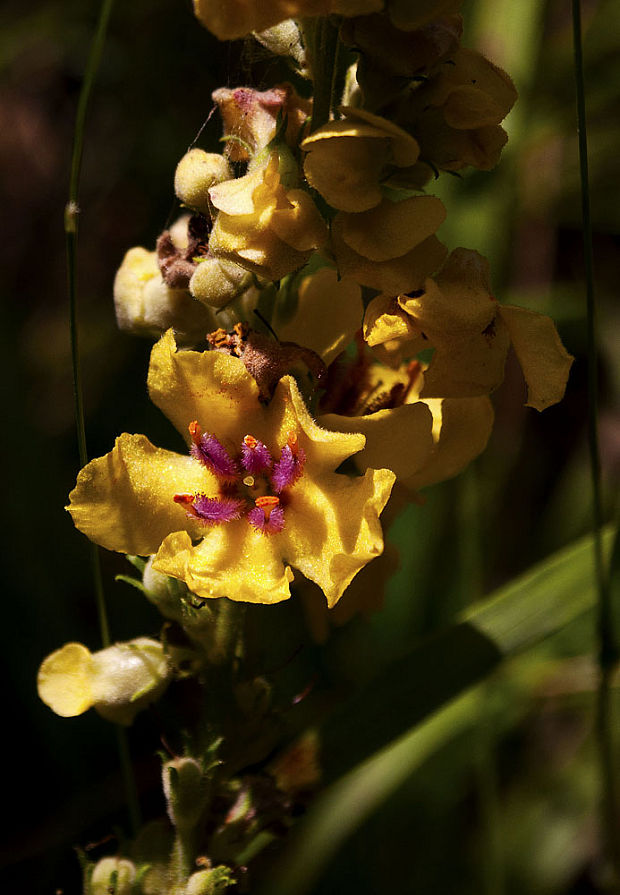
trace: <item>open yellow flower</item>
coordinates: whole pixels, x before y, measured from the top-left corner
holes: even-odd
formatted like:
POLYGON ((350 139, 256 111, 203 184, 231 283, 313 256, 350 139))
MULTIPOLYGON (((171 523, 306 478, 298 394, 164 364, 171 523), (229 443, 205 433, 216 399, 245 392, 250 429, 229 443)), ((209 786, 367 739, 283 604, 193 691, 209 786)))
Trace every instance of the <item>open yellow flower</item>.
POLYGON ((419 146, 415 139, 392 122, 364 110, 343 106, 344 119, 329 122, 316 130, 302 142, 301 147, 305 152, 304 171, 308 181, 332 207, 348 212, 361 212, 376 207, 382 200, 381 180, 392 168, 408 168, 416 164, 419 154, 419 146))
POLYGON ((259 275, 271 280, 277 280, 305 264, 314 250, 327 241, 327 228, 308 192, 300 189, 287 189, 281 181, 278 150, 273 150, 265 164, 239 178, 223 182, 209 190, 211 202, 218 212, 209 241, 209 249, 212 254, 235 262, 259 275))
POLYGON ((412 93, 403 94, 401 100, 391 111, 399 122, 414 134, 420 145, 421 156, 443 170, 457 171, 468 165, 487 171, 496 165, 508 135, 499 124, 507 115, 517 98, 516 88, 507 73, 476 51, 461 48, 450 59, 450 64, 444 63, 433 77, 412 93))
POLYGON ((69 643, 45 658, 39 670, 37 684, 39 696, 55 713, 63 717, 75 717, 93 707, 106 719, 122 724, 130 724, 136 713, 159 696, 170 681, 172 671, 160 642, 144 637, 123 643, 118 643, 94 653, 80 643, 69 643))
POLYGON ((437 276, 426 280, 423 289, 393 298, 383 295, 375 297, 367 308, 364 327, 365 337, 370 347, 391 342, 400 343, 412 355, 424 348, 436 349, 424 376, 424 387, 420 395, 425 398, 463 398, 488 394, 502 382, 506 355, 511 343, 521 365, 528 389, 527 405, 542 410, 562 399, 572 359, 566 351, 550 318, 518 306, 500 305, 491 293, 488 262, 478 252, 461 248, 454 250, 437 276))
POLYGON ((395 475, 387 469, 370 470, 362 477, 352 477, 334 472, 344 460, 364 447, 363 434, 342 434, 321 429, 310 416, 292 377, 281 379, 268 406, 259 401, 259 387, 240 359, 216 352, 178 352, 171 332, 154 345, 148 377, 151 397, 189 441, 190 456, 156 448, 144 436, 123 434, 110 454, 90 462, 80 473, 68 506, 77 527, 96 542, 113 551, 154 556, 153 569, 185 581, 190 590, 204 598, 226 596, 234 600, 272 604, 290 596, 291 565, 321 587, 330 606, 335 604, 357 572, 382 551, 383 543, 379 516, 389 497, 395 475))
POLYGON ((487 395, 474 397, 435 399, 423 398, 425 378, 422 365, 415 360, 395 371, 380 363, 367 364, 361 371, 359 359, 349 367, 353 375, 341 392, 345 402, 337 402, 317 421, 327 428, 342 432, 361 431, 366 437, 366 447, 353 457, 355 463, 362 474, 370 466, 383 465, 395 473, 398 485, 411 492, 455 476, 484 450, 492 429, 494 411, 487 395), (355 391, 354 378, 359 380, 357 401, 351 402, 351 396, 355 391))

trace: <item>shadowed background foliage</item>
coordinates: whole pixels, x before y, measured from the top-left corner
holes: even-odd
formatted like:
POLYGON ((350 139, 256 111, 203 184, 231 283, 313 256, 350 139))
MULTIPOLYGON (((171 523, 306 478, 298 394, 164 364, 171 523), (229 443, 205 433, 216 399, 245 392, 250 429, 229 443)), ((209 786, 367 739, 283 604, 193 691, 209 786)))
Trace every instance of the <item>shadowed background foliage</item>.
MULTIPOLYGON (((71 846, 95 844, 126 824, 113 730, 93 714, 67 721, 52 715, 36 696, 35 676, 42 657, 70 639, 99 647, 87 545, 62 508, 78 467, 73 418, 62 218, 66 198, 75 107, 98 5, 50 1, 5 4, 1 17, 0 155, 4 180, 2 258, 4 454, 4 699, 5 836, 1 854, 6 891, 78 893, 79 867, 71 846)), ((356 684, 373 678, 426 635, 440 630, 466 605, 588 530, 589 504, 585 430, 585 314, 569 4, 557 0, 473 0, 465 6, 465 45, 479 47, 514 76, 522 98, 508 121, 510 141, 497 171, 441 178, 436 185, 449 210, 440 236, 452 247, 463 244, 490 256, 497 296, 551 314, 575 360, 565 401, 541 415, 522 407, 525 391, 515 359, 509 359, 506 381, 495 397, 497 425, 488 450, 465 476, 429 490, 425 504, 409 508, 393 529, 402 562, 389 587, 383 612, 337 632, 321 660, 331 675, 356 684)), ((390 891, 464 893, 584 893, 600 891, 591 732, 592 699, 591 624, 583 619, 497 672, 471 710, 480 716, 429 758, 346 844, 313 891, 365 894, 390 891)), ((79 295, 88 447, 91 457, 107 452, 119 431, 146 432, 154 443, 175 448, 178 437, 146 397, 145 375, 150 345, 117 332, 111 299, 112 279, 125 251, 134 244, 151 247, 173 211, 173 168, 212 110, 211 91, 220 85, 269 87, 284 75, 254 44, 221 45, 193 20, 190 2, 135 3, 115 8, 87 125, 80 206, 79 295)), ((612 0, 583 3, 597 292, 601 327, 601 435, 607 514, 613 516, 620 469, 620 314, 617 297, 619 198, 620 7, 612 0)), ((112 634, 118 640, 159 631, 157 613, 113 575, 128 571, 123 559, 103 556, 112 634)), ((164 810, 157 787, 160 722, 155 712, 139 717, 130 734, 145 815, 164 810)), ((302 623, 297 605, 271 607, 261 621, 298 639, 302 623)), ((198 145, 217 148, 218 123, 214 115, 198 145)), ((346 737, 332 747, 347 760, 346 737)))

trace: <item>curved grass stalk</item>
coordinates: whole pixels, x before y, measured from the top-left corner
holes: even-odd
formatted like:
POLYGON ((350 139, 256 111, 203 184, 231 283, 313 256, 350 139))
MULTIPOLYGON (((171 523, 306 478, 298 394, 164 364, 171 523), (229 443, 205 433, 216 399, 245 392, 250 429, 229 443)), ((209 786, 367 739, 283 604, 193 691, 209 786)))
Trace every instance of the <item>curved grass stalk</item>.
MULTIPOLYGON (((69 315, 75 417, 80 465, 84 466, 88 461, 84 413, 82 379, 79 353, 77 283, 77 255, 79 207, 78 198, 86 117, 93 87, 99 67, 114 0, 103 0, 92 44, 90 50, 79 98, 74 133, 68 201, 65 207, 64 224, 66 248, 69 315)), ((118 750, 131 825, 135 834, 140 824, 140 814, 137 793, 125 729, 117 726, 118 750)), ((92 543, 90 557, 101 639, 105 648, 111 644, 101 569, 99 548, 92 543)))
POLYGON ((597 619, 599 678, 596 712, 596 725, 601 781, 601 822, 611 870, 610 891, 620 892, 620 832, 616 821, 618 802, 618 783, 614 761, 614 740, 610 683, 612 672, 619 658, 618 646, 615 638, 610 585, 603 557, 602 540, 603 512, 598 427, 598 382, 597 367, 598 355, 593 268, 592 229, 590 207, 585 90, 582 45, 580 0, 572 0, 573 37, 582 211, 584 256, 586 283, 588 362, 588 437, 592 488, 594 553, 597 590, 597 619))

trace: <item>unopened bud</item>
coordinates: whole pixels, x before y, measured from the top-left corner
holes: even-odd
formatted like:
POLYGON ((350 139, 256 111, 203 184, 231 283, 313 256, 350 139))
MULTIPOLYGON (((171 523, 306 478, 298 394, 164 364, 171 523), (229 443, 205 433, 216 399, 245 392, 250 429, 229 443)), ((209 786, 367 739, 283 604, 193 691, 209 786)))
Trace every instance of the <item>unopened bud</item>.
POLYGON ((111 857, 107 857, 100 860, 95 866, 91 876, 89 892, 93 895, 132 895, 134 882, 136 878, 136 868, 133 862, 126 859, 111 857))
POLYGON ((235 883, 235 880, 230 869, 224 865, 220 865, 211 869, 201 870, 191 875, 187 883, 185 890, 184 895, 219 895, 227 888, 235 883))
POLYGON ((213 257, 209 257, 199 263, 190 281, 189 288, 193 297, 205 305, 214 308, 220 308, 226 306, 250 286, 252 282, 251 274, 247 270, 234 263, 213 257))
POLYGON ((226 158, 215 153, 208 153, 201 149, 194 148, 185 154, 177 166, 175 174, 175 193, 184 204, 205 214, 209 214, 210 209, 208 197, 209 188, 220 182, 231 179, 234 175, 226 158))
POLYGON ((167 803, 167 812, 171 821, 181 834, 191 831, 197 824, 206 805, 209 793, 210 781, 199 762, 189 757, 181 757, 169 761, 164 764, 162 770, 162 780, 164 793, 167 803))

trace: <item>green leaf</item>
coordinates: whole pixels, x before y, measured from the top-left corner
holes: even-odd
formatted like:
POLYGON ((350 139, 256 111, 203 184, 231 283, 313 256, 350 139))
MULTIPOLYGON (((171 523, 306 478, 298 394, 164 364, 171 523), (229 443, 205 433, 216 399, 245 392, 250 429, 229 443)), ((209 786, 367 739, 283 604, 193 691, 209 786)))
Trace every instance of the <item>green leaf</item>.
MULTIPOLYGON (((513 655, 559 630, 592 607, 595 601, 592 537, 588 536, 548 558, 463 613, 454 625, 431 636, 389 667, 355 695, 337 715, 328 720, 322 732, 322 753, 326 779, 332 780, 356 763, 362 761, 449 701, 488 676, 505 657, 513 655)), ((611 529, 604 531, 604 548, 609 551, 613 536, 611 529)))
MULTIPOLYGON (((342 763, 349 767, 361 762, 322 793, 291 837, 290 844, 264 889, 271 895, 302 895, 310 891, 333 855, 350 834, 435 751, 476 721, 483 689, 472 686, 486 678, 502 662, 555 633, 595 606, 594 566, 592 537, 586 537, 542 562, 464 613, 456 625, 426 640, 360 692, 323 730, 323 762, 329 779, 342 763)), ((614 532, 609 528, 603 534, 605 551, 610 552, 614 532)))

